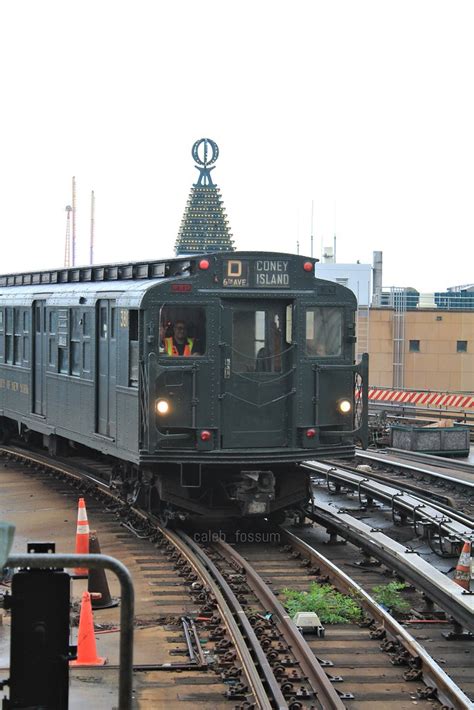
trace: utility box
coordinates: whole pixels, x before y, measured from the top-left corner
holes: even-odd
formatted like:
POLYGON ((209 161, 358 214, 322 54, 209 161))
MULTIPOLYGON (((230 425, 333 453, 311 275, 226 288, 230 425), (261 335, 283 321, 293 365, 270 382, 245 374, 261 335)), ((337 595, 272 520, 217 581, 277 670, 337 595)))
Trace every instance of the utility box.
POLYGON ((456 424, 452 426, 442 426, 430 425, 422 427, 410 425, 393 424, 390 428, 390 447, 414 452, 451 457, 468 457, 470 449, 470 432, 468 426, 456 424))
POLYGON ((3 701, 3 709, 27 709, 40 707, 44 710, 66 710, 68 705, 69 665, 70 656, 69 635, 70 589, 70 575, 61 570, 51 569, 24 569, 13 575, 9 605, 11 612, 11 632, 9 698, 3 701))

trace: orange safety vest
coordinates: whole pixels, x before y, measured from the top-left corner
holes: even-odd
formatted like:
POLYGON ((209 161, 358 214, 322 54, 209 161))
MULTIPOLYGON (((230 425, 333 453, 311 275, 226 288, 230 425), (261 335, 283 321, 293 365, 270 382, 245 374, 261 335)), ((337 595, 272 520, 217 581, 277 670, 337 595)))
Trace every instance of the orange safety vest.
MULTIPOLYGON (((175 345, 172 337, 167 337, 169 338, 165 338, 165 352, 170 356, 179 356, 179 353, 175 345)), ((194 338, 187 338, 187 342, 184 347, 183 356, 189 356, 192 354, 192 350, 194 342, 194 338)))

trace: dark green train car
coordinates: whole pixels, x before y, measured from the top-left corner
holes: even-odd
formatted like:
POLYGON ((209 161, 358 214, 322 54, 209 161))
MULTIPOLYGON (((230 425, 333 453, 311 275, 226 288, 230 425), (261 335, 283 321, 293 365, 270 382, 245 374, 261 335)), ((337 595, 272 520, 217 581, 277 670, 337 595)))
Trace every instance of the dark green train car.
POLYGON ((297 464, 304 459, 352 455, 356 439, 367 445, 367 357, 354 364, 356 299, 350 289, 314 277, 314 260, 289 254, 234 252, 141 263, 99 266, 0 276, 0 437, 17 431, 26 438, 39 434, 50 449, 81 444, 116 460, 114 482, 166 519, 188 516, 271 515, 302 504, 307 498, 307 476, 297 464))

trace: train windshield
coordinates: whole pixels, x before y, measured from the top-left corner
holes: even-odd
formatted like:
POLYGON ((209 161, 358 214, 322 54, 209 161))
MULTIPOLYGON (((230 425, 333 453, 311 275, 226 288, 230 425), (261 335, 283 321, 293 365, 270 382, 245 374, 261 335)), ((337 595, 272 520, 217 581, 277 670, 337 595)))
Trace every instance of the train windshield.
POLYGON ((174 357, 183 356, 197 356, 204 355, 206 351, 206 312, 203 307, 174 305, 170 304, 162 307, 160 315, 159 329, 160 337, 159 351, 161 355, 174 357))
POLYGON ((309 307, 306 312, 306 355, 313 357, 337 357, 342 355, 342 349, 343 315, 342 309, 334 307, 309 307))
POLYGON ((286 312, 285 307, 280 305, 274 307, 250 308, 234 310, 232 317, 232 332, 233 368, 235 372, 282 372, 282 358, 289 346, 286 341, 288 329, 286 322, 286 312))

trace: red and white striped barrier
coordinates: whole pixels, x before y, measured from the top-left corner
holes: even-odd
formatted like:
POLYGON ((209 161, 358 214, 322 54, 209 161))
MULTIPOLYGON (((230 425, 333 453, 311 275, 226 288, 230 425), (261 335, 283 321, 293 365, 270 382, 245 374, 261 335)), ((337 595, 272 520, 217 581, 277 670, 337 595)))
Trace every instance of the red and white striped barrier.
POLYGON ((462 394, 451 394, 432 392, 420 392, 403 390, 385 389, 369 387, 369 400, 376 402, 386 402, 404 404, 410 404, 420 406, 445 407, 460 409, 470 409, 474 408, 474 396, 462 394))

